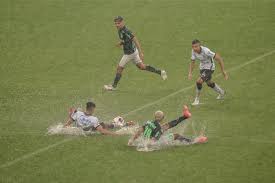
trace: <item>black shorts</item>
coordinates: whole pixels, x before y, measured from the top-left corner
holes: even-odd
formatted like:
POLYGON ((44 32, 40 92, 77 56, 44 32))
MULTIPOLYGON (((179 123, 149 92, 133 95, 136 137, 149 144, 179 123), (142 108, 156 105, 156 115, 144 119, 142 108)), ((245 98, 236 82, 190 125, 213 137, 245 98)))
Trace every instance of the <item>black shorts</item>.
POLYGON ((201 79, 205 82, 210 81, 212 77, 212 75, 214 72, 214 70, 206 69, 202 69, 204 70, 200 70, 200 75, 201 79))

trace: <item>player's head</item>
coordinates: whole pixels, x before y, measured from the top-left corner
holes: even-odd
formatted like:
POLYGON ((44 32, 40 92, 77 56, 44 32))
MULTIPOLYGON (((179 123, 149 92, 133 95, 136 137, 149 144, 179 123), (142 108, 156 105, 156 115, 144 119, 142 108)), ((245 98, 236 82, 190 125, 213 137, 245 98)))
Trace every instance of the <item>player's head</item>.
POLYGON ((192 41, 192 49, 195 51, 193 52, 200 53, 201 49, 201 44, 199 40, 197 39, 196 39, 192 41))
POLYGON ((87 102, 86 105, 86 113, 90 114, 94 114, 93 113, 96 107, 95 103, 91 102, 87 102))
POLYGON ((124 27, 124 20, 122 16, 116 16, 114 19, 114 23, 117 29, 120 29, 124 27))
POLYGON ((156 111, 154 114, 155 120, 159 122, 161 122, 164 118, 164 113, 161 111, 156 111))

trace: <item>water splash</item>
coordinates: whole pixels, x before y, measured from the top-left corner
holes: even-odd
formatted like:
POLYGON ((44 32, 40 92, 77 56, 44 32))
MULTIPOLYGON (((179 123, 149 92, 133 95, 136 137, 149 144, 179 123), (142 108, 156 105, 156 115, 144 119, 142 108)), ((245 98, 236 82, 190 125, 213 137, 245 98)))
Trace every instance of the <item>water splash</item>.
POLYGON ((171 129, 164 133, 158 141, 152 141, 152 140, 141 137, 137 139, 133 142, 132 146, 135 146, 137 151, 148 152, 155 151, 163 149, 165 149, 176 146, 186 146, 201 143, 203 143, 198 141, 199 138, 206 137, 207 128, 207 124, 205 122, 198 124, 198 122, 195 129, 195 127, 193 121, 192 123, 188 123, 180 128, 173 130, 171 129), (192 140, 193 141, 189 143, 184 141, 174 140, 173 137, 173 131, 175 131, 180 134, 185 134, 185 132, 189 134, 191 134, 187 132, 188 127, 192 134, 188 135, 192 140))
POLYGON ((85 131, 80 128, 76 127, 64 127, 63 124, 59 123, 60 124, 50 126, 48 129, 47 133, 45 134, 50 135, 64 135, 79 136, 83 136, 92 135, 98 132, 92 131, 85 131))

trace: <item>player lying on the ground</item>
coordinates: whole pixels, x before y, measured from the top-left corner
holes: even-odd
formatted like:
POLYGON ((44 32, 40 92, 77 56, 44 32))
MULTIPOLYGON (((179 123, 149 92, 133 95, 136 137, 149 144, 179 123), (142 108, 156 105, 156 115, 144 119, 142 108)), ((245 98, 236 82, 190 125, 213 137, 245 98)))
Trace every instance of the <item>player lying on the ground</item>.
POLYGON ((124 123, 123 119, 121 117, 115 118, 114 122, 110 124, 106 124, 102 122, 100 123, 97 117, 93 116, 96 106, 95 103, 91 102, 87 102, 86 104, 86 108, 85 112, 78 110, 74 109, 70 109, 69 116, 69 117, 65 124, 64 123, 64 127, 68 127, 69 126, 74 122, 77 127, 81 128, 85 131, 93 130, 96 131, 100 132, 101 134, 110 135, 119 135, 107 129, 111 129, 115 128, 129 125, 133 125, 132 121, 124 124, 124 123))
POLYGON ((116 45, 119 47, 123 46, 123 48, 124 54, 119 63, 117 67, 117 70, 115 78, 112 85, 104 85, 104 88, 109 91, 115 90, 122 75, 122 73, 126 65, 130 62, 134 63, 139 69, 144 70, 155 73, 161 76, 163 80, 167 79, 167 75, 165 71, 163 70, 157 69, 152 66, 144 64, 144 57, 143 52, 141 48, 141 46, 137 38, 125 25, 122 17, 118 15, 114 20, 115 25, 118 30, 118 34, 121 41, 116 45))
POLYGON ((199 103, 199 97, 201 92, 202 86, 203 83, 206 82, 208 86, 212 88, 219 94, 217 98, 218 99, 223 99, 225 92, 225 91, 218 86, 215 82, 211 81, 212 75, 215 69, 215 64, 213 60, 214 59, 220 64, 221 70, 223 75, 226 81, 228 78, 228 76, 224 68, 224 63, 222 57, 217 53, 212 52, 211 50, 206 47, 202 46, 199 40, 193 40, 192 43, 192 52, 191 61, 189 69, 189 73, 188 77, 190 81, 192 78, 192 72, 194 68, 195 64, 195 60, 199 60, 200 62, 200 76, 197 80, 196 83, 197 87, 196 92, 196 96, 194 101, 191 105, 198 105, 199 103))
POLYGON ((164 138, 162 139, 167 142, 175 140, 177 140, 181 142, 189 144, 198 143, 203 143, 207 141, 207 137, 203 136, 193 139, 188 138, 183 136, 179 134, 170 133, 163 135, 163 133, 169 129, 174 127, 176 126, 183 121, 191 117, 191 114, 187 106, 184 106, 183 111, 183 115, 176 119, 162 125, 161 124, 164 119, 164 113, 161 111, 156 111, 154 115, 155 120, 148 121, 140 128, 138 130, 130 139, 128 143, 129 146, 133 145, 134 141, 139 138, 142 134, 142 136, 147 139, 150 139, 152 143, 157 142, 160 138, 164 138))

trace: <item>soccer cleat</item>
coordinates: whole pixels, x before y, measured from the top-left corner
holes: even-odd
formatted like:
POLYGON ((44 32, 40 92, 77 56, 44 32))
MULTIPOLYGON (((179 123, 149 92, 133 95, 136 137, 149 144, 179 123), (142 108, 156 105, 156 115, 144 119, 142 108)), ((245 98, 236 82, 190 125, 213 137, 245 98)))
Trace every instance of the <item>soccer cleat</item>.
POLYGON ((209 140, 208 139, 206 136, 198 136, 200 137, 196 137, 194 140, 195 145, 197 143, 205 143, 209 140))
POLYGON ((161 72, 161 76, 163 80, 166 80, 167 78, 167 74, 165 70, 162 70, 161 72))
POLYGON ((192 104, 194 106, 195 105, 199 105, 199 98, 197 96, 192 104))
POLYGON ((186 118, 190 118, 191 117, 191 113, 186 105, 184 105, 183 108, 183 116, 186 118))
POLYGON ((222 92, 224 93, 219 94, 216 99, 219 100, 220 100, 224 99, 225 93, 225 91, 222 92))
POLYGON ((114 91, 116 89, 111 85, 104 85, 104 89, 108 91, 114 91))

